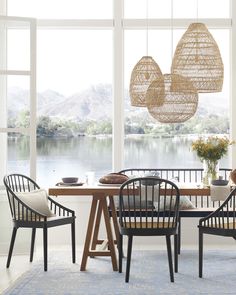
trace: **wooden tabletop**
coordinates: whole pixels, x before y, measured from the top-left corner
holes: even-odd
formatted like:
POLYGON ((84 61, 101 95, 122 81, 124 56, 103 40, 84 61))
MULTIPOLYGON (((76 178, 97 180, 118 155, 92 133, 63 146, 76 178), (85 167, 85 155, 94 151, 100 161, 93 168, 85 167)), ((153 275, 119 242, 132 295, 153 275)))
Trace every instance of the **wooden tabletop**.
MULTIPOLYGON (((98 185, 90 186, 84 185, 82 186, 59 186, 51 187, 48 189, 49 195, 60 196, 76 196, 80 196, 100 194, 111 195, 118 195, 119 193, 119 187, 115 186, 114 187, 110 186, 102 186, 98 185)), ((210 189, 208 188, 199 188, 193 187, 195 188, 180 188, 180 193, 181 195, 202 196, 206 196, 210 195, 210 189)))

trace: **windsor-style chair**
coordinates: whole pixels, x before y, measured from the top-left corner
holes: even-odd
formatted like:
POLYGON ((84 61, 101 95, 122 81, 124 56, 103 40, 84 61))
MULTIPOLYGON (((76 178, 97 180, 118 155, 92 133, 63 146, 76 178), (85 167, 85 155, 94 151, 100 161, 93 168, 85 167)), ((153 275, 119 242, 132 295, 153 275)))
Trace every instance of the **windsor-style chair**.
POLYGON ((45 208, 45 204, 43 203, 44 211, 39 212, 42 207, 38 209, 36 207, 32 208, 29 204, 37 203, 37 200, 30 200, 30 199, 39 197, 39 193, 41 194, 39 185, 33 180, 25 175, 17 174, 12 174, 5 176, 3 181, 7 192, 13 223, 13 228, 7 262, 7 269, 10 265, 11 259, 16 235, 18 228, 32 228, 30 255, 30 262, 34 261, 33 260, 34 246, 35 242, 36 228, 43 228, 43 240, 44 262, 44 271, 47 271, 48 265, 47 259, 48 257, 48 228, 67 224, 71 224, 72 254, 72 261, 74 264, 76 260, 75 253, 75 212, 72 210, 61 205, 48 196, 46 194, 46 205, 49 208, 45 208), (27 203, 22 200, 28 200, 27 203))
POLYGON ((236 187, 230 193, 226 200, 220 205, 218 209, 211 213, 207 216, 200 219, 198 227, 199 229, 199 276, 201 279, 203 272, 203 235, 206 234, 222 236, 229 237, 236 239, 236 187))
POLYGON ((174 282, 174 278, 172 258, 171 247, 171 236, 174 235, 175 249, 174 253, 175 269, 176 273, 178 270, 178 255, 177 242, 178 224, 179 202, 179 189, 173 182, 155 177, 141 177, 128 180, 120 186, 119 203, 119 222, 120 234, 118 247, 119 251, 119 272, 122 272, 123 242, 123 236, 127 234, 128 238, 127 260, 125 281, 129 282, 130 267, 133 236, 165 236, 166 238, 170 277, 171 282, 174 282))

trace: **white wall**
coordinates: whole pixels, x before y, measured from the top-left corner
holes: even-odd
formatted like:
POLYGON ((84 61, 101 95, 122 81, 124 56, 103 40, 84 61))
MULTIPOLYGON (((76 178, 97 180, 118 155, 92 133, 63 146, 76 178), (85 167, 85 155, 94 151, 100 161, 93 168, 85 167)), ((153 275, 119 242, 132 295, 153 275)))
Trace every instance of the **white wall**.
MULTIPOLYGON (((12 231, 12 222, 10 210, 7 197, 5 193, 6 192, 1 191, 0 194, 0 255, 8 253, 12 231)), ((17 234, 14 251, 15 254, 18 254, 29 253, 30 249, 30 238, 31 234, 29 230, 27 229, 20 229, 17 234)))

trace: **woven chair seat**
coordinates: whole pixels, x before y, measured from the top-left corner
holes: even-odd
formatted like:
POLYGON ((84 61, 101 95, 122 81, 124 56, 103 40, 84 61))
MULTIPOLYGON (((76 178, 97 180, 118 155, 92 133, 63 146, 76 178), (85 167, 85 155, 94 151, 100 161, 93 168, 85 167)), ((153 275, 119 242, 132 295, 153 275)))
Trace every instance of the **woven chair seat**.
POLYGON ((175 227, 175 224, 173 227, 170 223, 166 222, 162 223, 164 222, 132 222, 127 224, 123 227, 129 228, 146 229, 146 228, 151 229, 151 228, 155 229, 171 228, 175 227))

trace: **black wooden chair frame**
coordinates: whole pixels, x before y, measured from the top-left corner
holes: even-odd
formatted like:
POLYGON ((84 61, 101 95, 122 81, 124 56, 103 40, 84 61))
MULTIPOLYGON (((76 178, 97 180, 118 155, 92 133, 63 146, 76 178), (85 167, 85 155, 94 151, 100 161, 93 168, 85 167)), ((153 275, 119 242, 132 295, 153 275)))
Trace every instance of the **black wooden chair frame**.
POLYGON ((72 261, 74 264, 76 260, 75 241, 75 212, 72 210, 60 204, 54 200, 50 197, 48 197, 49 207, 56 217, 48 217, 38 212, 30 207, 17 197, 17 192, 31 192, 29 191, 40 189, 39 185, 33 180, 27 176, 20 174, 11 174, 5 176, 3 180, 6 190, 10 207, 13 223, 13 228, 9 251, 8 256, 6 267, 9 268, 13 251, 16 235, 18 228, 32 228, 31 242, 30 253, 30 262, 34 261, 33 260, 34 248, 35 242, 36 228, 43 228, 43 242, 44 264, 44 271, 47 271, 48 267, 48 228, 54 227, 67 224, 71 224, 71 231, 72 253, 72 261))
POLYGON ((222 204, 222 205, 213 212, 199 220, 199 226, 198 224, 199 232, 199 277, 202 278, 203 270, 203 235, 206 234, 222 236, 229 237, 236 239, 236 187, 230 193, 226 200, 222 204))
POLYGON ((119 251, 119 271, 121 274, 122 270, 123 246, 123 235, 127 235, 128 239, 127 260, 125 281, 129 282, 130 267, 131 257, 132 248, 133 236, 166 236, 166 240, 168 257, 170 277, 171 282, 174 282, 174 276, 172 259, 171 246, 171 236, 174 235, 174 260, 175 272, 178 272, 178 222, 179 190, 177 186, 170 181, 163 179, 159 179, 155 177, 141 177, 137 178, 131 179, 122 184, 120 188, 119 201, 119 222, 120 234, 118 247, 119 251), (124 210, 124 207, 122 205, 123 191, 130 185, 137 182, 150 181, 154 181, 157 180, 164 185, 165 189, 168 184, 172 188, 173 194, 176 198, 176 205, 175 210, 171 211, 164 208, 164 211, 155 210, 155 208, 143 210, 143 212, 138 211, 134 210, 124 210), (159 221, 159 217, 168 218, 170 223, 170 218, 174 220, 175 224, 166 228, 156 228, 152 226, 152 228, 127 228, 124 223, 124 220, 129 219, 134 217, 136 221, 136 217, 141 219, 141 223, 146 223, 142 219, 146 219, 147 224, 147 218, 151 218, 151 223, 153 222, 153 218, 157 217, 159 221))
MULTIPOLYGON (((129 168, 118 171, 119 173, 123 173, 129 176, 133 176, 143 174, 143 175, 151 173, 158 173, 158 176, 164 179, 172 180, 176 180, 180 182, 190 182, 201 183, 203 178, 203 168, 129 168)), ((218 208, 222 202, 218 201, 211 201, 209 196, 189 196, 189 199, 198 210, 187 210, 179 211, 178 238, 178 252, 180 255, 181 245, 181 218, 199 218, 204 217, 208 215, 212 212, 212 208, 218 208), (205 208, 210 208, 207 212, 205 208), (205 206, 204 202, 206 202, 206 207, 205 206)), ((232 169, 228 168, 219 168, 220 171, 224 179, 229 179, 229 176, 232 169)))

